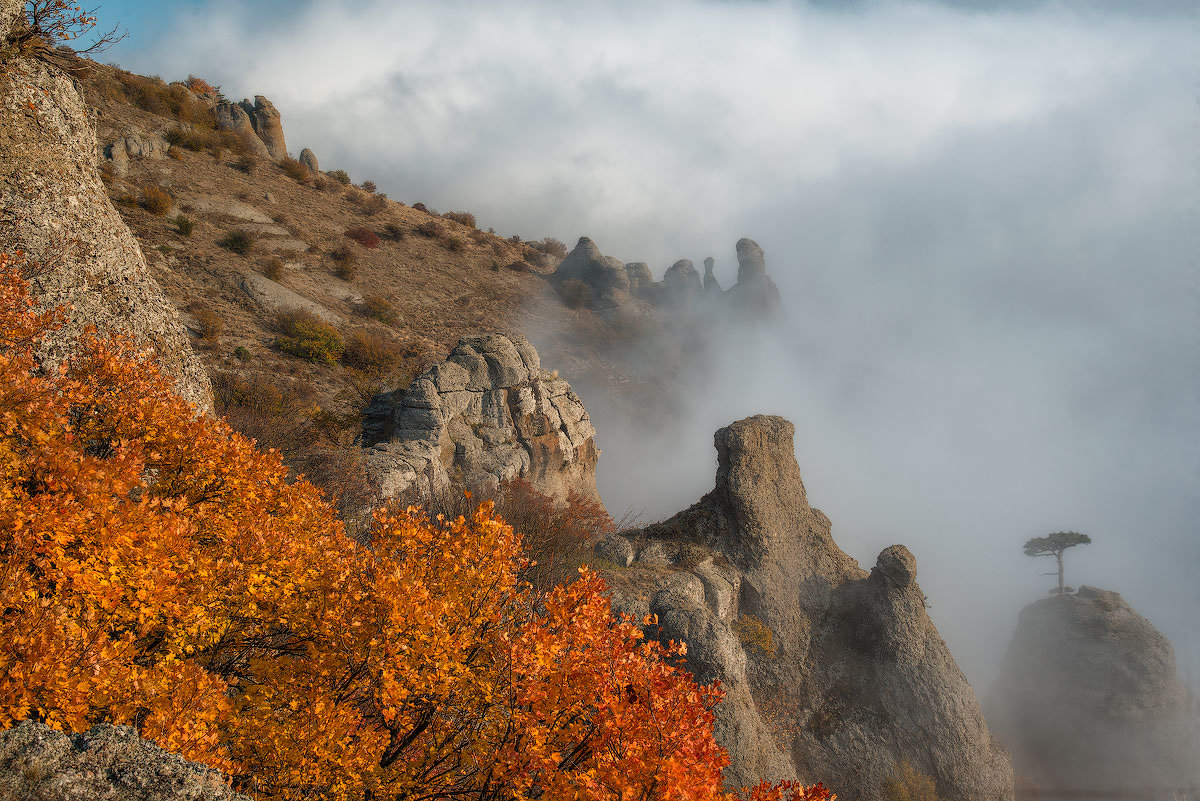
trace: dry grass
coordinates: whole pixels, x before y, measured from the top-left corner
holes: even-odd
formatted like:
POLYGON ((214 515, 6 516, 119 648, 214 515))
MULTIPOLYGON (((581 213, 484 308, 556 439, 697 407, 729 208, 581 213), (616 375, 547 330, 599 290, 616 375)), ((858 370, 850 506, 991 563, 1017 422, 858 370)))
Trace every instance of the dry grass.
POLYGON ((146 184, 141 189, 138 204, 147 211, 158 216, 164 216, 170 211, 174 204, 172 197, 167 191, 153 184, 146 184))

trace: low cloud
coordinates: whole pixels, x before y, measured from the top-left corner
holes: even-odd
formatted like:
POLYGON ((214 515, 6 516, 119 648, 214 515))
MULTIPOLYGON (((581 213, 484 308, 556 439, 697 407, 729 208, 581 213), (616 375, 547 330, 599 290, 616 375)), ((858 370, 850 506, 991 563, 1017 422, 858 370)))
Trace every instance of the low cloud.
POLYGON ((1187 670, 1200 670, 1197 480, 1200 476, 1195 181, 1194 24, 1170 2, 1142 15, 1087 4, 867 3, 836 9, 794 2, 447 2, 297 2, 284 18, 247 4, 210 4, 179 18, 155 41, 131 43, 115 55, 127 67, 172 77, 201 73, 233 96, 265 94, 282 110, 288 141, 401 199, 474 212, 484 227, 571 242, 584 233, 622 261, 647 260, 657 274, 676 259, 715 256, 725 286, 734 278, 733 242, 748 235, 762 243, 791 319, 783 341, 732 341, 713 355, 695 393, 650 438, 618 409, 598 407, 602 491, 611 508, 667 515, 700 496, 713 482, 712 430, 756 411, 784 414, 797 424, 797 452, 812 502, 830 514, 838 543, 869 567, 880 548, 902 541, 916 552, 933 616, 977 689, 986 690, 1021 606, 1046 591, 1048 567, 1020 554, 1024 539, 1060 529, 1085 530, 1096 542, 1068 556, 1068 580, 1115 588, 1173 639, 1187 670))

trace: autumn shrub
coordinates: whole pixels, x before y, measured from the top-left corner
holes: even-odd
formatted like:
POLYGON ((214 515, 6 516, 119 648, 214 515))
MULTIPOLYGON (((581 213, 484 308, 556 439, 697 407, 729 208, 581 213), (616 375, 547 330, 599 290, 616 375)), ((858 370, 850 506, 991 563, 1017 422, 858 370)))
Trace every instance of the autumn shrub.
POLYGON ((773 658, 776 656, 776 649, 773 633, 769 626, 756 616, 743 613, 734 623, 732 627, 735 633, 744 647, 751 648, 763 655, 773 658))
POLYGON ((405 239, 407 233, 405 228, 401 225, 395 222, 389 222, 384 225, 385 236, 394 241, 401 241, 405 239))
POLYGON ((178 234, 182 237, 190 237, 194 230, 195 224, 194 220, 182 214, 178 214, 172 221, 178 234))
POLYGON ((524 255, 524 261, 537 269, 547 269, 550 265, 550 257, 539 250, 532 248, 528 248, 524 255))
POLYGON ((919 771, 907 760, 902 760, 894 768, 893 775, 884 782, 883 791, 884 801, 940 801, 934 780, 929 776, 919 771))
POLYGON ((312 174, 308 167, 299 161, 288 156, 279 161, 279 165, 284 174, 301 184, 308 184, 312 179, 312 174))
POLYGON ((352 183, 350 177, 346 171, 338 169, 340 170, 326 171, 326 176, 331 179, 344 186, 348 186, 352 183))
POLYGON ((443 213, 442 217, 473 229, 477 227, 476 218, 474 214, 468 212, 454 211, 443 213))
POLYGON ((329 256, 334 263, 334 274, 339 278, 346 281, 353 280, 357 273, 358 256, 349 245, 342 245, 329 252, 329 256))
POLYGON ((431 238, 439 238, 445 235, 446 231, 445 226, 433 220, 429 220, 418 224, 415 229, 416 233, 424 237, 431 238))
POLYGON ((591 303, 593 296, 592 288, 582 280, 572 278, 562 282, 558 288, 559 294, 566 306, 573 309, 578 309, 586 307, 591 303))
POLYGON ((268 278, 277 282, 281 280, 285 271, 285 265, 282 259, 277 256, 272 256, 265 261, 262 266, 264 275, 268 278))
POLYGON ((221 99, 220 87, 213 85, 204 79, 190 74, 183 82, 186 87, 194 94, 204 97, 215 99, 221 99))
POLYGON ((170 194, 162 188, 152 184, 146 184, 141 189, 139 199, 139 205, 147 211, 155 215, 164 216, 170 211, 174 202, 170 194))
POLYGON ((560 260, 565 258, 568 254, 566 245, 558 239, 551 237, 546 237, 539 241, 531 243, 533 247, 549 256, 560 260))
POLYGON ((368 373, 387 374, 394 370, 404 358, 402 349, 390 339, 377 333, 365 331, 355 331, 347 337, 342 359, 346 365, 368 373))
POLYGON ((361 211, 369 216, 373 216, 387 210, 387 197, 383 194, 375 194, 360 192, 356 192, 351 198, 352 201, 361 211))
POLYGON ((192 314, 196 321, 198 332, 202 340, 210 343, 218 340, 224 330, 224 320, 217 312, 207 305, 201 305, 194 308, 192 314))
POLYGON ((276 327, 280 333, 275 342, 282 352, 317 363, 334 364, 340 359, 345 348, 344 340, 336 328, 311 312, 300 310, 289 310, 280 314, 276 321, 276 327))
POLYGON ((395 324, 399 318, 398 311, 392 302, 382 295, 374 294, 366 296, 356 309, 359 314, 389 325, 395 324))
POLYGON ((235 168, 247 175, 253 175, 257 166, 258 160, 252 155, 247 153, 240 156, 234 164, 235 168))
POLYGON ((227 233, 225 237, 218 241, 219 245, 231 251, 240 255, 247 255, 253 251, 256 243, 256 237, 254 233, 250 231, 242 229, 236 229, 227 233))
POLYGON ((368 228, 360 226, 345 230, 344 235, 366 248, 371 249, 375 249, 379 247, 380 243, 380 238, 375 232, 368 228))
MULTIPOLYGON (((648 641, 634 621, 614 618, 603 580, 590 572, 539 597, 519 576, 524 562, 519 536, 486 503, 456 520, 431 519, 415 509, 383 508, 375 513, 366 546, 352 539, 310 482, 290 479, 278 453, 267 453, 174 395, 169 381, 129 346, 85 338, 63 372, 38 369, 37 347, 60 313, 35 311, 25 284, 0 257, 0 455, 0 729, 29 717, 79 732, 99 722, 133 725, 141 736, 190 760, 228 772, 238 788, 263 800, 422 798, 689 801, 735 801, 720 785, 726 755, 715 741, 713 709, 722 696, 715 686, 699 687, 679 663, 683 646, 648 641)), ((785 783, 755 787, 750 801, 813 801, 830 798, 825 790, 785 783)))
POLYGON ((466 242, 460 237, 451 235, 446 237, 443 241, 443 244, 447 250, 454 253, 461 252, 465 249, 466 242))
POLYGON ((179 147, 196 152, 208 149, 220 141, 211 131, 205 131, 188 127, 179 127, 169 130, 164 134, 164 138, 170 145, 179 147))
POLYGON ((468 235, 472 242, 478 245, 489 243, 492 238, 492 235, 486 232, 476 228, 471 230, 468 235))

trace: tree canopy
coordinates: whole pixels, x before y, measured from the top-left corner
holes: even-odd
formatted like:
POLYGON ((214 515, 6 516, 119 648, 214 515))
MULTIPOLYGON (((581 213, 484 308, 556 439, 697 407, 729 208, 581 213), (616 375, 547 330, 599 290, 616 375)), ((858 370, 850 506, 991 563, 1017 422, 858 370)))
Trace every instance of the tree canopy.
POLYGON ((1092 542, 1090 536, 1076 532, 1066 531, 1052 533, 1047 536, 1031 538, 1024 544, 1024 553, 1029 556, 1055 556, 1058 563, 1058 594, 1063 594, 1065 590, 1063 575, 1063 552, 1068 548, 1092 542))

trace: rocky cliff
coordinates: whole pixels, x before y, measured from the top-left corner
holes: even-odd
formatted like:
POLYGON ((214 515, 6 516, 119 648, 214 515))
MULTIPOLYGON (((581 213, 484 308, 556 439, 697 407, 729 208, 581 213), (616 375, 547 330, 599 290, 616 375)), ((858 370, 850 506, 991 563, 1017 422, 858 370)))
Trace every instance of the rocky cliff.
POLYGON ((70 735, 33 722, 23 722, 11 729, 0 732, 0 801, 248 801, 246 797, 233 792, 219 772, 189 762, 142 739, 131 727, 99 725, 84 733, 70 735))
POLYGON ((988 717, 998 737, 1011 748, 1016 769, 1048 789, 1145 793, 1150 788, 1194 787, 1200 780, 1200 734, 1196 699, 1177 675, 1172 645, 1150 622, 1135 612, 1118 593, 1084 586, 1077 593, 1043 599, 1024 609, 987 702, 988 717))
POLYGON ((370 446, 367 472, 384 498, 430 497, 452 486, 487 491, 505 479, 524 478, 541 491, 563 501, 572 490, 596 500, 595 469, 598 453, 594 441, 595 431, 580 399, 557 373, 542 370, 537 352, 524 337, 495 335, 462 338, 447 359, 431 368, 406 388, 376 398, 367 413, 363 439, 370 446))
POLYGON ((693 506, 662 523, 608 538, 597 545, 597 556, 608 566, 617 608, 634 615, 657 614, 663 637, 687 641, 689 666, 701 681, 720 679, 728 695, 717 710, 718 736, 733 758, 727 781, 732 785, 796 775, 807 781, 823 780, 846 801, 877 798, 898 761, 905 760, 936 780, 940 796, 957 801, 999 801, 1013 798, 1012 768, 1006 752, 991 736, 973 692, 927 614, 913 555, 900 545, 883 550, 869 575, 834 543, 829 518, 809 504, 793 451, 794 426, 780 417, 757 416, 736 423, 715 433, 718 462, 715 489, 693 506))
MULTIPOLYGON (((0 54, 0 251, 23 251, 34 268, 30 275, 35 295, 42 304, 69 306, 68 324, 49 340, 45 354, 52 363, 66 357, 83 328, 92 324, 103 332, 127 332, 154 348, 167 374, 173 377, 182 395, 204 409, 212 408, 211 389, 207 375, 192 350, 176 312, 150 274, 138 244, 109 201, 96 168, 96 132, 74 79, 42 57, 25 55, 5 46, 0 54)), ((21 23, 23 3, 3 0, 0 6, 0 34, 21 23)))

